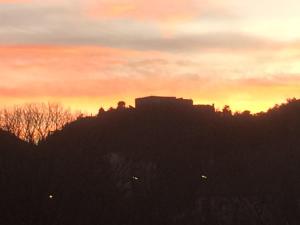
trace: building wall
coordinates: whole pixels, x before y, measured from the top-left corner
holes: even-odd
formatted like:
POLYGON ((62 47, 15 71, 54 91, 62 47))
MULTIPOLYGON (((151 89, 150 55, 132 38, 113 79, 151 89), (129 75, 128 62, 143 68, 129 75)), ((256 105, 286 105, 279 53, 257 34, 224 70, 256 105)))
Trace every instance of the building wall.
POLYGON ((182 106, 189 107, 193 106, 193 101, 189 99, 185 99, 173 97, 166 97, 152 96, 148 96, 150 97, 138 98, 135 101, 135 107, 138 108, 146 108, 165 107, 175 107, 182 106))

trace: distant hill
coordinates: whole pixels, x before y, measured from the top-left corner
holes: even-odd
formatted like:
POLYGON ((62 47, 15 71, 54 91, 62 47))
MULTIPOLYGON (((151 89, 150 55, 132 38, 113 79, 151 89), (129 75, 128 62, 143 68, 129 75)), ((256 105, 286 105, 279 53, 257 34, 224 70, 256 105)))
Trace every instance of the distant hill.
POLYGON ((97 224, 118 225, 197 224, 214 225, 221 224, 264 225, 299 224, 300 157, 300 101, 294 99, 280 106, 276 106, 265 113, 251 115, 248 111, 232 115, 228 107, 221 111, 207 110, 207 107, 159 107, 125 108, 125 104, 106 112, 102 110, 98 116, 81 118, 67 125, 61 130, 53 133, 36 147, 27 144, 4 132, 0 133, 2 172, 2 198, 6 200, 1 205, 3 214, 0 218, 0 224, 25 224, 44 225, 61 224, 84 225, 97 224))
POLYGON ((241 224, 258 224, 259 220, 271 220, 273 224, 282 224, 287 219, 291 224, 299 219, 298 199, 299 195, 297 191, 300 187, 299 171, 300 151, 299 101, 294 100, 284 105, 275 107, 268 112, 254 116, 247 113, 232 115, 227 112, 213 112, 197 110, 197 108, 145 109, 124 108, 102 112, 99 116, 79 119, 52 135, 40 145, 40 149, 49 164, 45 173, 50 173, 52 189, 58 196, 57 204, 63 206, 61 221, 79 224, 90 224, 102 220, 107 224, 176 224, 178 220, 182 224, 228 224, 233 224, 225 219, 225 212, 219 211, 224 207, 233 219, 235 203, 241 211, 236 216, 238 220, 246 220, 241 224), (260 210, 266 210, 265 215, 259 215, 260 210), (73 211, 82 213, 73 215, 73 211))
POLYGON ((0 131, 0 137, 1 151, 19 151, 27 149, 29 149, 30 146, 26 142, 22 141, 13 135, 8 132, 1 130, 0 131))

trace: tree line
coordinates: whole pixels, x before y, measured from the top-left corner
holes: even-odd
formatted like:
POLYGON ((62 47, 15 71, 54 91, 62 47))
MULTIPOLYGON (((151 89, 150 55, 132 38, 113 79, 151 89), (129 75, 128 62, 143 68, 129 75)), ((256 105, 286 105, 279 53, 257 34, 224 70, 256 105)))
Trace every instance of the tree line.
POLYGON ((64 108, 61 104, 57 103, 32 103, 30 104, 18 105, 8 108, 4 108, 0 109, 0 128, 13 134, 21 139, 26 141, 30 143, 37 143, 42 140, 46 138, 50 133, 61 129, 68 123, 75 120, 78 114, 74 114, 68 109, 64 108))

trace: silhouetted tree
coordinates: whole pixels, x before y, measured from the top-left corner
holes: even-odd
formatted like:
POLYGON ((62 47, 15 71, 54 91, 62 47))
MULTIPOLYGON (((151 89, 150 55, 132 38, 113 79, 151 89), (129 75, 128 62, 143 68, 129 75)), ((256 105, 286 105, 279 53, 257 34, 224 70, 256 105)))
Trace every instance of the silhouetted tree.
POLYGON ((118 110, 123 109, 127 108, 126 107, 126 103, 123 101, 119 101, 117 107, 118 110))
POLYGON ((8 108, 0 110, 0 128, 14 134, 18 137, 24 140, 32 143, 36 143, 41 140, 46 138, 50 132, 52 132, 61 129, 65 124, 75 120, 75 116, 69 110, 64 108, 62 105, 55 103, 50 103, 46 104, 40 103, 42 104, 27 104, 6 109, 8 108))
POLYGON ((232 116, 232 112, 230 108, 230 106, 226 105, 225 105, 222 111, 223 116, 232 116))
POLYGON ((98 112, 98 116, 101 116, 104 112, 105 114, 105 112, 104 108, 101 107, 98 112))

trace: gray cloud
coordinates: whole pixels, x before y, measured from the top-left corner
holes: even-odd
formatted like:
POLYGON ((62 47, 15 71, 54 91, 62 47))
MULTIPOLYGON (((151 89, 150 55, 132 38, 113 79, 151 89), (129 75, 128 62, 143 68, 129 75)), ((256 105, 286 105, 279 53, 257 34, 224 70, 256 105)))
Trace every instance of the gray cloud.
POLYGON ((206 33, 191 35, 184 35, 166 39, 162 38, 154 38, 146 40, 137 39, 134 43, 130 43, 131 45, 141 49, 150 49, 170 51, 195 51, 213 49, 219 49, 240 50, 260 48, 266 48, 271 47, 276 44, 267 40, 249 35, 240 33, 222 32, 212 32, 210 33, 206 33))
POLYGON ((241 33, 225 32, 216 32, 185 35, 179 35, 169 38, 163 38, 156 23, 145 23, 127 20, 93 20, 86 18, 80 14, 80 10, 75 7, 52 6, 52 7, 41 5, 27 5, 5 5, 0 7, 0 44, 4 45, 15 44, 36 44, 59 45, 99 45, 120 48, 127 48, 141 50, 152 50, 177 52, 188 51, 194 51, 214 49, 223 49, 236 50, 253 49, 270 48, 278 44, 265 39, 241 33))

